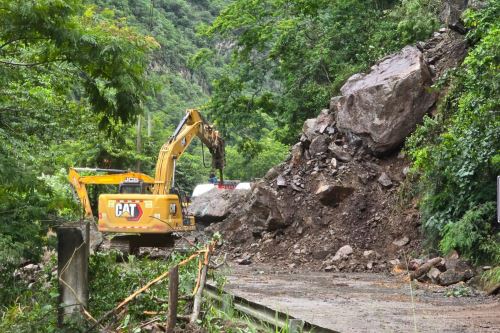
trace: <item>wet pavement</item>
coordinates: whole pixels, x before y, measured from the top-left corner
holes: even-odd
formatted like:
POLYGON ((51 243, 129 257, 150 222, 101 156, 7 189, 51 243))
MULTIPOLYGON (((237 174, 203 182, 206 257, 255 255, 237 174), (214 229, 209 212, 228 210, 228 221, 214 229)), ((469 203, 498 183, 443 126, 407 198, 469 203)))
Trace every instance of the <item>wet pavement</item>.
POLYGON ((411 291, 409 283, 399 278, 384 274, 356 273, 297 272, 275 271, 272 267, 252 265, 248 266, 232 265, 229 271, 228 282, 225 288, 228 292, 312 323, 319 326, 341 332, 448 332, 452 333, 469 332, 500 332, 500 302, 498 297, 475 296, 471 297, 446 297, 441 287, 420 285, 411 291))

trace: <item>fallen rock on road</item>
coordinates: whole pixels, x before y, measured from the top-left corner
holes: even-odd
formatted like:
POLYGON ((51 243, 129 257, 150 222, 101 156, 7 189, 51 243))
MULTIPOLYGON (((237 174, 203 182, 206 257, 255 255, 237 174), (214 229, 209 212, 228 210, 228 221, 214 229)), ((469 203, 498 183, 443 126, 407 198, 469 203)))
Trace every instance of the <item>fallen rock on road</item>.
POLYGON ((220 222, 229 215, 231 209, 235 204, 237 202, 249 192, 248 190, 228 190, 215 188, 193 199, 188 209, 188 213, 194 215, 197 221, 207 223, 220 222))

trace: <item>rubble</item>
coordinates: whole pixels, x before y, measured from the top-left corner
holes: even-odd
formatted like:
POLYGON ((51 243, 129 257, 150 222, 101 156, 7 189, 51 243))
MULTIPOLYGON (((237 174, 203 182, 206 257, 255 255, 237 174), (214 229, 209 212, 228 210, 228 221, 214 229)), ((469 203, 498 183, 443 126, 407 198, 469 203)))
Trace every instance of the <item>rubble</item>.
MULTIPOLYGON (((254 262, 270 263, 285 269, 303 267, 313 270, 352 272, 386 272, 396 267, 406 273, 410 272, 421 280, 440 282, 443 274, 453 262, 448 258, 431 260, 419 258, 406 258, 407 253, 420 253, 421 239, 418 207, 413 201, 395 210, 400 204, 398 187, 410 170, 408 158, 398 150, 404 140, 426 113, 432 111, 437 96, 429 92, 428 88, 446 69, 460 61, 461 51, 466 49, 461 36, 447 30, 416 46, 410 46, 381 60, 368 73, 353 75, 341 89, 342 96, 332 97, 329 109, 322 110, 317 117, 305 121, 299 141, 291 148, 290 157, 267 174, 265 178, 254 185, 251 192, 234 205, 223 223, 213 224, 208 230, 221 232, 225 241, 223 250, 233 254, 235 247, 257 255, 252 258, 254 262)), ((464 272, 462 282, 471 274, 464 272)))

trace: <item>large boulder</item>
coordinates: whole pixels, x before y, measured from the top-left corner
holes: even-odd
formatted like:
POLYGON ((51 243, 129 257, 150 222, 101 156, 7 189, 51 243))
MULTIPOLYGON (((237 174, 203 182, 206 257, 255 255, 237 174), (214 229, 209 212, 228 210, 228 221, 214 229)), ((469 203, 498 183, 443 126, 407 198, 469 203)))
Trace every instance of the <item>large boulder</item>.
POLYGON ((229 214, 234 205, 239 201, 250 191, 248 190, 227 190, 215 188, 193 199, 188 209, 188 213, 195 216, 198 221, 208 223, 219 222, 225 219, 229 214))
POLYGON ((350 77, 341 89, 342 96, 334 100, 337 113, 337 125, 341 131, 360 137, 371 150, 376 153, 383 153, 393 150, 402 144, 407 135, 411 133, 429 110, 434 103, 436 98, 434 94, 429 92, 429 87, 432 83, 431 75, 420 50, 412 46, 406 46, 401 52, 388 56, 379 63, 373 66, 367 74, 356 74, 350 77))
POLYGON ((264 231, 271 231, 283 228, 289 225, 291 221, 290 216, 290 210, 285 206, 285 202, 279 198, 277 191, 271 187, 263 183, 259 183, 254 188, 244 209, 250 219, 254 234, 264 231))

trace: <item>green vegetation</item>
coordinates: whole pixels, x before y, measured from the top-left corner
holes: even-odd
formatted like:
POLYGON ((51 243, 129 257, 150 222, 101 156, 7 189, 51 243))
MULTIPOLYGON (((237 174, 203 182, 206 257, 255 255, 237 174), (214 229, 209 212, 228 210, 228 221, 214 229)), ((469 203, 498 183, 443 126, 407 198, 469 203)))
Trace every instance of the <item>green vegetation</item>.
MULTIPOLYGON (((117 262, 118 253, 113 251, 94 254, 90 259, 89 276, 90 283, 89 290, 91 296, 89 302, 90 311, 94 318, 99 318, 136 290, 149 281, 155 278, 188 256, 175 253, 166 261, 153 260, 146 258, 139 259, 133 256, 129 256, 126 262, 117 262)), ((0 326, 1 332, 60 332, 55 327, 57 322, 56 313, 58 292, 57 291, 57 278, 53 271, 56 267, 55 254, 38 275, 36 281, 22 293, 16 303, 4 310, 0 326), (33 304, 32 299, 38 301, 33 304)), ((138 332, 137 328, 140 322, 149 319, 142 311, 166 312, 167 303, 158 300, 168 300, 168 289, 164 281, 153 287, 128 306, 125 314, 118 316, 118 320, 113 326, 129 332, 138 332)), ((195 260, 190 263, 179 268, 179 295, 190 295, 195 285, 199 263, 195 260)), ((180 300, 179 307, 179 313, 189 311, 186 300, 180 300)), ((73 330, 84 332, 89 323, 78 323, 73 330)), ((162 313, 161 320, 166 322, 166 316, 162 313)))
POLYGON ((497 266, 483 273, 482 277, 482 281, 486 284, 486 289, 492 288, 496 286, 500 283, 500 266, 497 266))
POLYGON ((500 105, 500 98, 498 94, 500 81, 500 55, 498 49, 500 43, 499 6, 498 2, 492 1, 486 9, 479 11, 469 10, 465 16, 466 25, 473 30, 468 33, 471 49, 462 66, 445 78, 440 87, 448 86, 448 93, 440 104, 437 116, 433 118, 427 117, 424 123, 409 140, 407 146, 414 163, 414 171, 419 174, 421 199, 422 222, 430 245, 438 245, 445 254, 454 248, 463 255, 477 263, 486 262, 500 265, 500 234, 496 219, 496 178, 500 173, 500 134, 498 130, 500 123, 498 112, 500 105))
POLYGON ((80 1, 3 1, 0 5, 0 139, 2 143, 0 147, 0 258, 5 260, 0 273, 2 280, 0 303, 7 305, 16 298, 17 291, 12 276, 13 269, 23 261, 37 259, 41 252, 41 245, 46 243, 45 234, 49 226, 68 213, 68 209, 74 207, 60 184, 60 167, 89 158, 93 152, 84 142, 89 132, 97 132, 98 127, 110 130, 114 126, 121 126, 141 112, 141 103, 148 86, 145 76, 149 52, 157 45, 154 39, 136 33, 133 29, 117 25, 105 11, 99 11, 81 5, 80 1))

